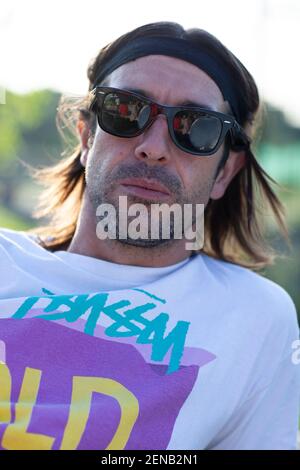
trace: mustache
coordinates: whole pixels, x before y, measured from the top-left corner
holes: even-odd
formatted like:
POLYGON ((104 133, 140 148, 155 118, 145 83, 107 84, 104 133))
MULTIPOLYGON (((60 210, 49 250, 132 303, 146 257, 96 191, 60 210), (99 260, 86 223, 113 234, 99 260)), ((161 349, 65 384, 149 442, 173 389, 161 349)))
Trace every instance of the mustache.
POLYGON ((127 178, 131 177, 136 178, 141 178, 152 179, 163 184, 171 193, 180 194, 182 193, 182 185, 178 177, 174 175, 169 173, 167 169, 163 167, 152 167, 142 162, 138 163, 132 164, 122 164, 117 167, 113 169, 108 177, 107 182, 113 184, 118 180, 127 178))

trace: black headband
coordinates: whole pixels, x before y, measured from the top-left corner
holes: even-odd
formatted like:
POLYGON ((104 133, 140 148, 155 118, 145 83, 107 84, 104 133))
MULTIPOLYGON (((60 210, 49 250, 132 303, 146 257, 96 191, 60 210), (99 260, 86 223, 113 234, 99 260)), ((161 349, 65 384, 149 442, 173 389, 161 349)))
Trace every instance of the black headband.
POLYGON ((94 85, 95 86, 101 83, 107 75, 122 65, 140 57, 151 55, 166 55, 181 59, 196 65, 210 76, 218 86, 222 94, 225 101, 228 101, 237 120, 240 121, 241 115, 240 102, 235 84, 225 63, 204 48, 193 46, 185 40, 180 38, 163 37, 144 37, 135 39, 130 43, 126 44, 118 51, 104 64, 96 78, 94 85))

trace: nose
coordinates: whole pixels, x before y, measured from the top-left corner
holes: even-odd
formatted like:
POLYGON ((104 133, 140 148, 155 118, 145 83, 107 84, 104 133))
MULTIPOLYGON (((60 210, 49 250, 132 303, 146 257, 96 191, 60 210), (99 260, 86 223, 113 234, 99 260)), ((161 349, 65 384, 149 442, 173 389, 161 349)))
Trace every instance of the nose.
POLYGON ((168 125, 166 117, 162 115, 158 115, 150 127, 146 129, 140 137, 140 142, 135 149, 135 155, 137 159, 145 161, 148 163, 152 163, 154 164, 158 162, 165 164, 170 160, 170 138, 168 129, 168 125))

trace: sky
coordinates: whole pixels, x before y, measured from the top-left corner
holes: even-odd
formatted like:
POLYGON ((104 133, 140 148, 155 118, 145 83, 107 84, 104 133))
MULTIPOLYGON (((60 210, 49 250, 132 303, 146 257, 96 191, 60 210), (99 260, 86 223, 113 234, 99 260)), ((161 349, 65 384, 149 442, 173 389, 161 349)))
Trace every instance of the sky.
POLYGON ((253 75, 258 85, 262 97, 283 110, 292 123, 300 126, 300 64, 298 51, 300 44, 300 0, 294 0, 117 0, 0 0, 0 103, 5 89, 20 93, 45 88, 50 88, 69 94, 85 94, 88 87, 86 72, 89 61, 96 56, 102 47, 122 34, 140 25, 156 21, 174 21, 179 23, 185 28, 197 27, 207 30, 219 38, 243 63, 253 75))

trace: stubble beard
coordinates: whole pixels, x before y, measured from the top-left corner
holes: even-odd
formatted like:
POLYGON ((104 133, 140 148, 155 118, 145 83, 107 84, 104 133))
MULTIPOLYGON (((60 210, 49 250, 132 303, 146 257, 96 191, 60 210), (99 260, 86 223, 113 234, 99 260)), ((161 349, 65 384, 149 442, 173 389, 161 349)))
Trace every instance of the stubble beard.
MULTIPOLYGON (((99 166, 96 172, 91 168, 86 173, 86 188, 87 194, 95 215, 96 224, 102 219, 96 215, 97 208, 103 204, 110 204, 114 207, 116 212, 115 229, 116 238, 111 240, 111 242, 121 244, 125 246, 146 249, 164 249, 179 241, 174 238, 175 232, 175 221, 173 215, 170 219, 170 229, 168 239, 163 236, 162 222, 160 219, 158 234, 157 238, 151 238, 151 207, 153 203, 159 204, 159 201, 153 201, 133 195, 127 195, 128 207, 132 204, 141 203, 147 208, 148 238, 131 238, 128 233, 126 239, 120 236, 121 232, 119 222, 120 216, 124 216, 119 209, 119 199, 115 192, 118 186, 118 180, 131 177, 148 178, 153 178, 163 183, 170 191, 172 195, 172 200, 168 205, 178 204, 183 212, 185 204, 192 204, 193 206, 207 200, 212 184, 207 182, 189 194, 186 195, 178 178, 169 174, 162 168, 149 168, 144 162, 133 165, 121 165, 110 172, 101 171, 99 166)), ((192 224, 196 223, 195 211, 193 211, 192 224)), ((128 224, 133 220, 134 216, 127 216, 128 224)), ((184 237, 184 230, 182 226, 182 237, 184 237)))

